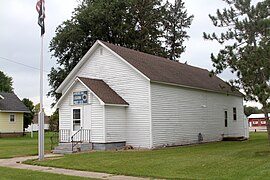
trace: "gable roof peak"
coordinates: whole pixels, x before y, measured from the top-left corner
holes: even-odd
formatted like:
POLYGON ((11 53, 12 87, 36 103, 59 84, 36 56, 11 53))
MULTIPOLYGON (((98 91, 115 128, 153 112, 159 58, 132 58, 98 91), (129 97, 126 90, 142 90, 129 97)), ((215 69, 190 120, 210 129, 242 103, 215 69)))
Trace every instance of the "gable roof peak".
POLYGON ((12 92, 10 93, 4 92, 0 92, 0 96, 1 96, 4 98, 0 100, 0 111, 7 112, 30 112, 29 110, 16 95, 16 94, 12 92))

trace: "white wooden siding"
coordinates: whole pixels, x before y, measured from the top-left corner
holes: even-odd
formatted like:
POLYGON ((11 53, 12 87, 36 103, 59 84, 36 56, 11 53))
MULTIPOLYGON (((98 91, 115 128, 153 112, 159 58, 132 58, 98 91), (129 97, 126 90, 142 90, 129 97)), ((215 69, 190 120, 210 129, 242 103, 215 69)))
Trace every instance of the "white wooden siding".
POLYGON ((99 104, 101 103, 99 101, 95 96, 92 96, 91 113, 91 140, 92 142, 101 143, 105 143, 104 127, 103 120, 104 122, 103 112, 104 106, 99 104))
POLYGON ((59 129, 71 129, 71 109, 69 101, 70 103, 70 94, 69 96, 65 96, 67 97, 63 99, 60 106, 59 107, 59 129))
POLYGON ((68 93, 62 101, 59 108, 59 129, 70 129, 72 132, 72 125, 73 121, 72 116, 72 108, 77 107, 81 107, 82 109, 82 120, 81 124, 84 129, 91 129, 91 141, 94 142, 99 143, 103 143, 105 142, 104 135, 103 114, 103 110, 104 106, 100 104, 99 100, 89 92, 89 100, 90 104, 84 105, 73 105, 73 92, 83 91, 87 91, 87 88, 80 83, 81 82, 76 82, 76 83, 72 89, 70 89, 68 93))
POLYGON ((198 143, 198 133, 202 133, 204 141, 216 141, 221 140, 224 133, 224 109, 227 109, 228 113, 228 134, 224 134, 230 136, 244 136, 243 115, 243 99, 235 96, 229 96, 221 94, 202 91, 155 83, 151 83, 152 115, 153 147, 165 145, 177 145, 194 143, 198 143), (233 107, 237 107, 237 120, 234 121, 232 115, 233 107))
POLYGON ((125 107, 109 106, 105 106, 105 120, 106 126, 105 124, 106 130, 106 142, 117 142, 126 141, 126 109, 125 107))
MULTIPOLYGON (((97 49, 89 59, 83 66, 77 74, 77 76, 92 78, 102 79, 114 90, 123 98, 130 104, 126 111, 127 116, 126 117, 127 121, 126 122, 126 138, 127 144, 132 145, 136 147, 140 147, 149 148, 150 146, 149 107, 149 99, 148 90, 150 85, 149 81, 120 59, 114 55, 109 51, 105 48, 101 47, 99 48, 103 48, 101 55, 98 47, 97 49)), ((93 109, 91 113, 96 113, 93 109)))

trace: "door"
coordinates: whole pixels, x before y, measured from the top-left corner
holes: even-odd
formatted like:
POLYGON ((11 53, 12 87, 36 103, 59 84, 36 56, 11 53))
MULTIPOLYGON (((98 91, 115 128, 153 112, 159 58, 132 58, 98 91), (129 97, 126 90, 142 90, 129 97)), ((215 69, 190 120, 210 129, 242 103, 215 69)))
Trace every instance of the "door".
POLYGON ((82 124, 82 108, 73 108, 72 111, 72 125, 71 130, 72 128, 72 132, 71 136, 73 136, 74 134, 73 140, 78 140, 79 136, 74 135, 80 128, 81 130, 82 124))

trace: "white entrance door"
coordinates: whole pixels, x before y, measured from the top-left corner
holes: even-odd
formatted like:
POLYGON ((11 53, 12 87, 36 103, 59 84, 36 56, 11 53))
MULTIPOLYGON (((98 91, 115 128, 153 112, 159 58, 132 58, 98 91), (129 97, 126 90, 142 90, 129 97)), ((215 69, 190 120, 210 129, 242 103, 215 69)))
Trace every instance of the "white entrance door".
POLYGON ((72 111, 72 136, 74 135, 73 141, 74 139, 75 141, 79 140, 79 132, 78 134, 77 132, 78 135, 74 134, 80 129, 81 129, 82 125, 82 108, 78 107, 79 108, 73 108, 72 111))

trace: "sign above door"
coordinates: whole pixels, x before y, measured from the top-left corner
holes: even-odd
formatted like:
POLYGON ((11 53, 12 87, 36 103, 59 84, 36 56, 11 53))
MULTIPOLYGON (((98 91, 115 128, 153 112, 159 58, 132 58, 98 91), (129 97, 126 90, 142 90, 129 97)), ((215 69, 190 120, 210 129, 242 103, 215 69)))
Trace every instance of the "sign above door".
POLYGON ((88 102, 88 91, 82 91, 78 92, 73 92, 73 104, 87 104, 88 102))

